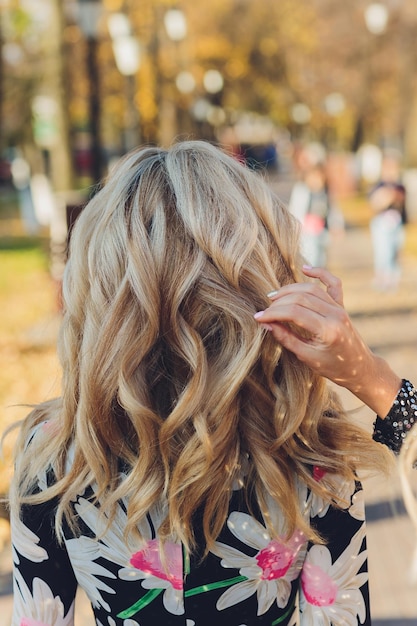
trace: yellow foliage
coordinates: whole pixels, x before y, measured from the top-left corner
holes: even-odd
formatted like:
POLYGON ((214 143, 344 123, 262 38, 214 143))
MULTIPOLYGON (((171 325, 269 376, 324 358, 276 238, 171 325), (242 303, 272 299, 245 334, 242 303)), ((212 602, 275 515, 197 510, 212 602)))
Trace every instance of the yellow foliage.
POLYGON ((223 59, 228 58, 232 51, 231 42, 225 37, 218 34, 213 36, 209 34, 204 36, 199 37, 195 45, 195 53, 201 61, 216 59, 223 59))
POLYGON ((248 74, 248 64, 241 58, 236 57, 232 57, 227 63, 225 67, 225 71, 230 79, 238 79, 248 74))
POLYGON ((154 121, 157 116, 158 110, 155 93, 156 88, 155 83, 155 78, 154 67, 150 58, 145 60, 139 76, 138 97, 138 103, 141 121, 143 124, 154 121))
POLYGON ((103 108, 105 109, 106 113, 122 120, 123 120, 123 116, 125 111, 125 103, 123 99, 115 95, 107 95, 103 100, 103 108))
POLYGON ((78 97, 79 98, 73 98, 69 104, 69 112, 70 118, 76 126, 79 125, 84 125, 88 118, 88 103, 86 99, 78 97))
POLYGON ((259 48, 262 54, 267 57, 270 57, 276 54, 279 48, 279 42, 277 38, 267 37, 263 37, 259 43, 259 48))
POLYGON ((106 10, 111 11, 119 11, 123 8, 124 0, 103 0, 103 5, 106 10))

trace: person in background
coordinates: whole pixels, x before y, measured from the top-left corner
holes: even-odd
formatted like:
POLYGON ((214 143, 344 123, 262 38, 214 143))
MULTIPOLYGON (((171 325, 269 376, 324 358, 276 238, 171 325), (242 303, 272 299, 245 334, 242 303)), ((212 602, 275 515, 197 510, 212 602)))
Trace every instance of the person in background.
POLYGON ((399 456, 399 464, 405 504, 417 530, 417 503, 408 477, 415 466, 417 458, 417 390, 411 382, 398 376, 385 359, 373 353, 357 331, 343 306, 343 293, 341 281, 326 269, 304 266, 303 270, 306 276, 317 279, 325 286, 325 290, 313 282, 288 285, 270 294, 272 304, 257 319, 271 334, 277 342, 316 372, 350 391, 377 414, 373 436, 376 441, 384 444, 399 456))
POLYGON ((11 163, 11 169, 12 181, 15 188, 17 190, 20 214, 21 220, 26 234, 30 236, 35 236, 39 234, 40 229, 40 225, 35 212, 31 189, 31 172, 29 162, 22 156, 16 156, 11 163))
POLYGON ((326 167, 324 163, 318 162, 308 165, 303 173, 303 179, 295 183, 290 196, 288 208, 301 224, 301 239, 302 251, 306 259, 314 266, 325 267, 327 259, 327 251, 331 231, 343 231, 343 217, 334 205, 331 197, 327 180, 326 167))
POLYGON ((336 626, 370 625, 363 498, 357 475, 362 470, 384 471, 390 455, 351 420, 324 379, 288 352, 253 317, 269 304, 268 292, 304 279, 296 222, 270 190, 263 179, 220 150, 203 142, 182 142, 166 150, 150 147, 130 153, 113 169, 106 183, 82 211, 71 234, 69 259, 64 274, 64 313, 58 348, 64 374, 61 397, 37 405, 21 426, 11 493, 11 517, 14 552, 14 625, 72 626, 77 585, 89 596, 97 624, 115 626, 209 624, 228 626, 271 624, 313 626, 330 622, 336 626))
POLYGON ((399 260, 400 252, 404 242, 404 226, 407 222, 406 203, 406 190, 400 179, 400 170, 398 156, 386 153, 382 161, 380 180, 369 193, 369 200, 373 213, 370 224, 374 261, 374 288, 381 291, 397 290, 401 273, 399 260))

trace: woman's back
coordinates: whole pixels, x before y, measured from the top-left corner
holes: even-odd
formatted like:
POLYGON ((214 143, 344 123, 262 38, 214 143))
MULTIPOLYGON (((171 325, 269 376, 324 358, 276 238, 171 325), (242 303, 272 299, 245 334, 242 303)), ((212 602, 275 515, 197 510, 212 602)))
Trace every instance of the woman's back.
MULTIPOLYGON (((344 624, 369 623, 369 602, 367 585, 364 508, 360 486, 314 468, 313 473, 317 481, 327 480, 345 501, 343 508, 331 506, 299 483, 299 504, 306 518, 327 541, 325 546, 311 546, 303 532, 297 529, 289 538, 285 537, 285 514, 272 498, 267 498, 266 509, 275 534, 271 534, 255 500, 248 503, 244 491, 248 475, 243 468, 230 496, 227 521, 206 557, 202 507, 193 514, 196 550, 188 557, 180 542, 168 541, 164 543, 164 555, 161 560, 158 529, 166 513, 163 505, 153 507, 140 524, 141 537, 125 537, 127 522, 127 503, 124 499, 117 503, 114 517, 110 526, 98 503, 92 504, 94 489, 90 488, 71 505, 79 527, 74 534, 64 522, 62 546, 55 533, 54 526, 56 500, 22 509, 22 521, 13 520, 13 542, 18 560, 15 577, 15 624, 34 624, 20 620, 24 614, 43 624, 71 624, 77 584, 84 589, 92 604, 97 624, 122 624, 129 626, 216 624, 227 626, 267 624, 314 624, 325 623, 344 624), (350 621, 343 621, 348 613, 350 621)), ((44 431, 36 436, 45 437, 44 431)))

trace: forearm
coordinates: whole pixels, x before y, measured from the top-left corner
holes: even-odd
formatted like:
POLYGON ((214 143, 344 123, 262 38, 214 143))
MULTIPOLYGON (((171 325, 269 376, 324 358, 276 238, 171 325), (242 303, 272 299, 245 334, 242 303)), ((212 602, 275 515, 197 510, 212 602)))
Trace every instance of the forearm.
POLYGON ((395 373, 384 359, 370 352, 366 361, 353 377, 348 378, 341 384, 350 391, 373 411, 382 418, 385 418, 391 408, 399 390, 402 384, 402 379, 395 373))

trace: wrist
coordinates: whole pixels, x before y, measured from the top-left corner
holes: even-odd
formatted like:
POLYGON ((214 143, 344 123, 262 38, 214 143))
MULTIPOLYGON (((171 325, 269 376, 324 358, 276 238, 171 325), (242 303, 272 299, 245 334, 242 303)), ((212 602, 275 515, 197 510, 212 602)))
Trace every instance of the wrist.
POLYGON ((350 380, 346 386, 351 392, 374 412, 383 419, 388 413, 391 408, 393 403, 402 384, 402 379, 398 376, 395 373, 384 359, 369 351, 369 358, 363 360, 362 367, 357 370, 355 377, 350 380))
POLYGON ((411 383, 406 380, 402 380, 402 385, 386 418, 382 420, 378 415, 374 425, 374 431, 373 438, 380 443, 387 445, 394 453, 399 454, 406 439, 412 430, 414 431, 414 426, 417 421, 417 398, 416 391, 411 383))

